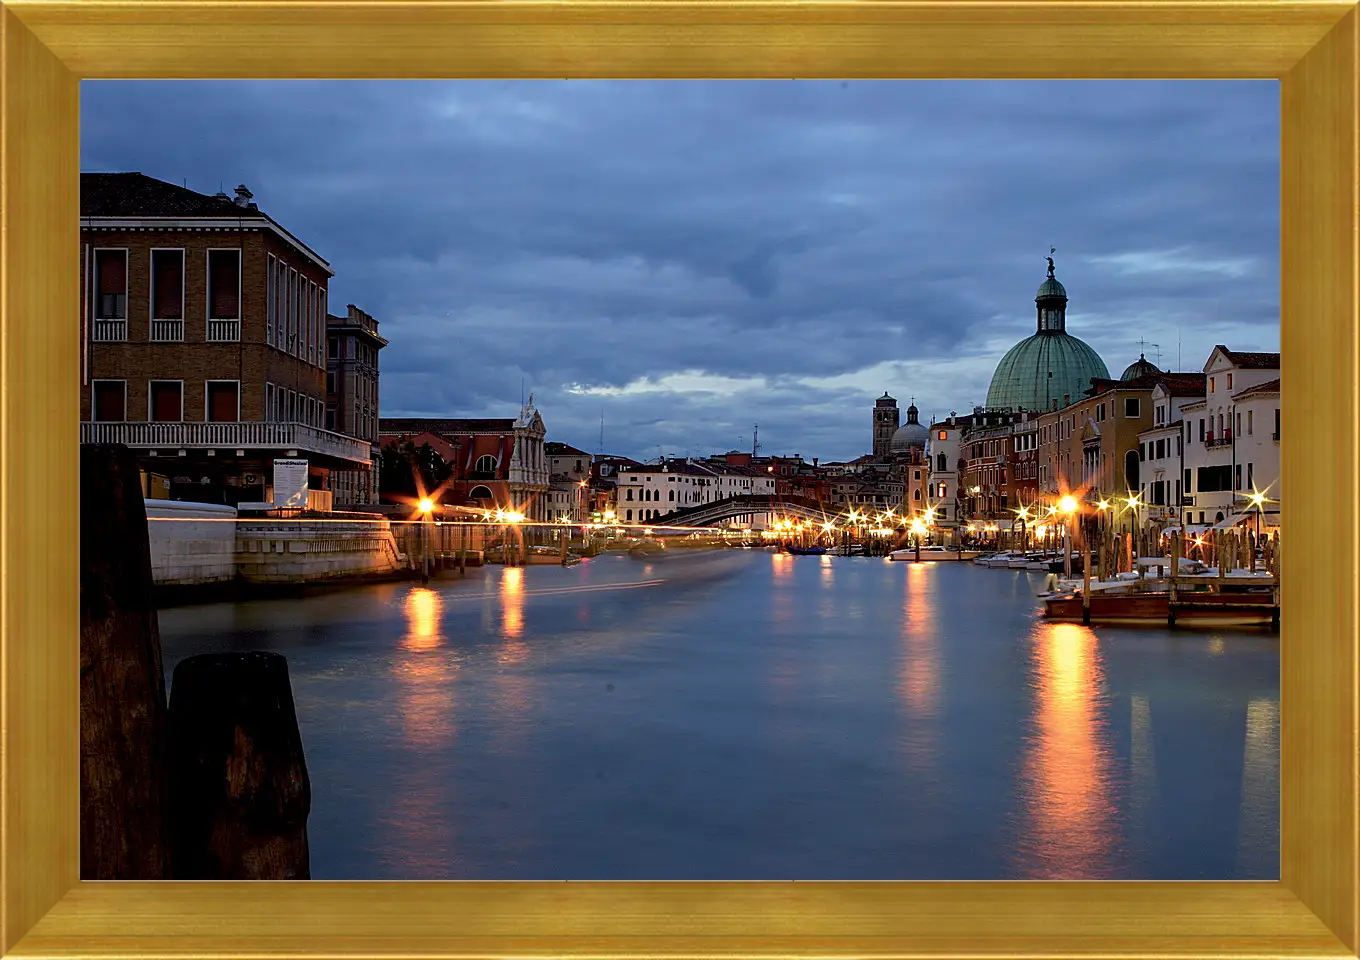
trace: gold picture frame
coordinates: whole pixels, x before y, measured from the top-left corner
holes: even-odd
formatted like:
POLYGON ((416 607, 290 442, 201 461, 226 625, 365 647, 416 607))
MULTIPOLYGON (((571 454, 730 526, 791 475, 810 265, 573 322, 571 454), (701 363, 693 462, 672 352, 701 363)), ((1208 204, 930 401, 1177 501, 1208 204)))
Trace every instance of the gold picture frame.
POLYGON ((2 792, 0 796, 0 950, 12 957, 658 957, 1354 957, 1360 949, 1360 817, 1357 813, 1360 726, 1357 627, 1360 616, 1360 388, 1360 181, 1360 17, 1354 3, 1280 0, 960 0, 521 2, 406 0, 5 0, 0 7, 0 562, 2 792), (1281 882, 1197 883, 82 883, 78 881, 78 301, 78 81, 83 78, 296 77, 574 77, 1277 77, 1282 83, 1282 375, 1290 394, 1283 416, 1282 472, 1291 495, 1283 581, 1281 882))

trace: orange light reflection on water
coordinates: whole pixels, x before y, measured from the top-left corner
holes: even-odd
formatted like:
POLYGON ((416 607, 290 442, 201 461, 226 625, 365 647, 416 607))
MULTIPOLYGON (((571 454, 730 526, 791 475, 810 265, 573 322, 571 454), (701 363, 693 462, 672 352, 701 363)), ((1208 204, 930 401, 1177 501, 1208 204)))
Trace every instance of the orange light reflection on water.
POLYGON ((902 629, 904 648, 898 691, 910 715, 917 718, 933 717, 937 707, 940 678, 939 654, 936 629, 939 612, 932 607, 927 566, 911 563, 907 569, 904 597, 902 629))
POLYGON ((455 735, 454 687, 459 665, 443 647, 445 638, 442 629, 443 602, 439 592, 424 588, 413 588, 403 604, 408 628, 399 643, 400 651, 393 659, 393 673, 396 684, 395 707, 401 721, 404 738, 410 745, 425 748, 436 748, 451 742, 455 735))
POLYGON ((1036 683, 1036 709, 1033 733, 1027 745, 1023 763, 1022 788, 1029 823, 1025 833, 1026 875, 1044 879, 1098 878, 1107 875, 1118 839, 1111 785, 1113 758, 1098 703, 1103 675, 1095 633, 1089 628, 1075 624, 1045 624, 1037 628, 1032 645, 1036 683))

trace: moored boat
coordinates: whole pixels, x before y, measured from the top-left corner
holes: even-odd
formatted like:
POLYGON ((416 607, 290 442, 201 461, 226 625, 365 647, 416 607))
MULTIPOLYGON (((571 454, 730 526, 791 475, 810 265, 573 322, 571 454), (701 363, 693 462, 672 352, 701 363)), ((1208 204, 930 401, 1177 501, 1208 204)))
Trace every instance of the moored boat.
POLYGON ((789 546, 785 549, 789 554, 796 555, 822 555, 827 553, 827 548, 822 546, 812 546, 808 547, 794 546, 789 546))
POLYGON ((1004 568, 1008 567, 1012 555, 1004 552, 995 554, 987 560, 986 565, 990 568, 1004 568))
MULTIPOLYGON (((958 549, 939 545, 934 545, 919 548, 919 559, 923 562, 955 561, 974 560, 980 556, 979 552, 958 549)), ((914 546, 891 551, 889 555, 890 560, 903 561, 914 561, 918 559, 918 551, 914 546)))
POLYGON ((1081 593, 1068 593, 1048 598, 1045 602, 1045 617, 1050 620, 1066 622, 1118 623, 1159 623, 1239 625, 1272 625, 1278 622, 1278 610, 1272 591, 1264 590, 1236 592, 1190 591, 1178 593, 1173 604, 1169 590, 1142 590, 1135 592, 1092 590, 1085 604, 1081 593))

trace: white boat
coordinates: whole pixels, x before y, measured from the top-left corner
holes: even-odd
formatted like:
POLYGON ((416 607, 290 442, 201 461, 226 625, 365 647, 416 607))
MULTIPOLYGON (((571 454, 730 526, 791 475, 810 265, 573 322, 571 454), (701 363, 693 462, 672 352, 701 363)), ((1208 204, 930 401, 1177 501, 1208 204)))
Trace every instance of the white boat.
POLYGON ((998 553, 988 559, 986 565, 990 568, 1008 568, 1011 557, 1010 553, 998 553))
POLYGON ((1026 570, 1047 572, 1049 568, 1050 557, 1045 554, 1029 554, 1026 566, 1026 570))
POLYGON ((1009 561, 1007 565, 1010 569, 1026 569, 1031 560, 1030 556, 1022 553, 1015 553, 1010 555, 1009 561))
POLYGON ((980 553, 971 561, 976 564, 985 566, 987 563, 994 555, 993 553, 980 553))
MULTIPOLYGON (((979 556, 978 552, 957 549, 939 545, 920 547, 919 558, 922 562, 931 562, 973 560, 979 556)), ((907 561, 915 561, 919 554, 915 547, 892 550, 889 555, 890 560, 907 561)))

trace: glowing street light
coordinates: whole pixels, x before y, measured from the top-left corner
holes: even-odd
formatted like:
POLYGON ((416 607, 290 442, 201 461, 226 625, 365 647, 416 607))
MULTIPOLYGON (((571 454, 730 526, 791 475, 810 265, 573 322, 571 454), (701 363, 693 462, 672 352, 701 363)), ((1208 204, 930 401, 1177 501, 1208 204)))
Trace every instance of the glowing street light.
POLYGON ((1058 506, 1062 513, 1070 516, 1077 511, 1078 507, 1077 501, 1069 495, 1065 495, 1060 500, 1058 506))
POLYGON ((503 516, 503 520, 508 523, 515 524, 521 523, 525 520, 525 516, 523 513, 516 511, 508 511, 503 516))
POLYGON ((421 499, 418 504, 418 508, 422 514, 430 514, 434 508, 434 503, 430 498, 426 497, 421 499))

